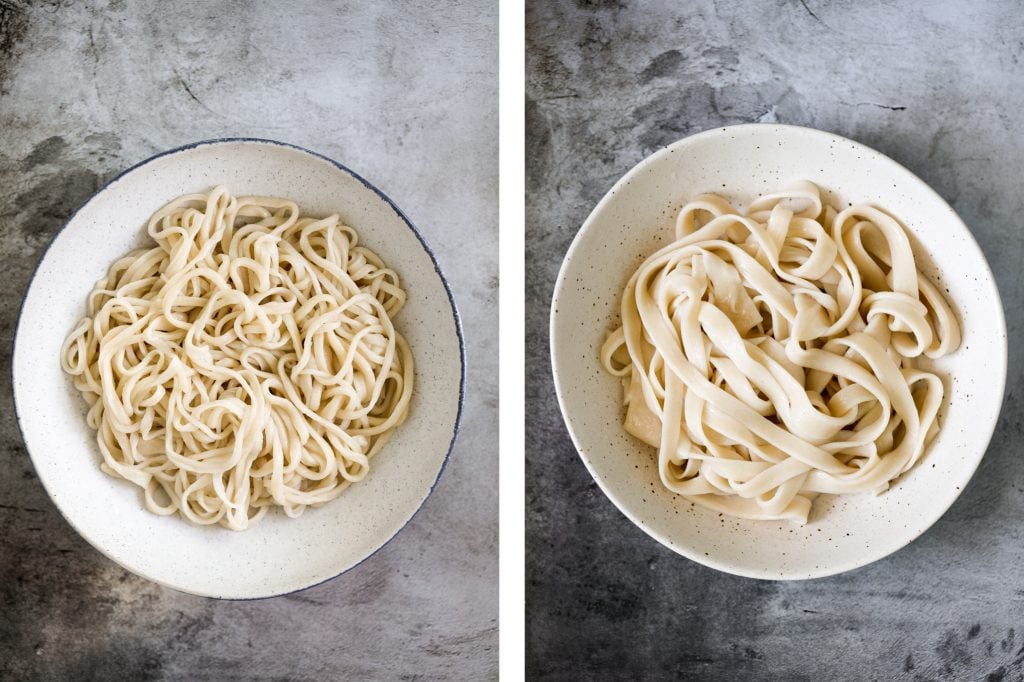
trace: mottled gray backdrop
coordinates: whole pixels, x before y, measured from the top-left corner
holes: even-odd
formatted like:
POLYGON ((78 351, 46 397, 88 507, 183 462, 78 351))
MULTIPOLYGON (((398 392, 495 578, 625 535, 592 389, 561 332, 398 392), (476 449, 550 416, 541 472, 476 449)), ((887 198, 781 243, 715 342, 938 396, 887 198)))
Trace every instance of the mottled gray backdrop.
POLYGON ((761 2, 646 0, 527 1, 528 274, 527 279, 528 671, 537 679, 830 679, 1024 679, 1024 426, 1021 343, 1024 234, 1024 23, 1017 2, 827 2, 816 0, 761 2), (1007 395, 998 431, 974 480, 946 516, 920 539, 888 559, 841 576, 795 584, 749 580, 722 574, 677 556, 632 525, 600 492, 577 457, 560 417, 551 382, 547 343, 548 304, 559 263, 576 231, 596 202, 627 169, 661 146, 708 127, 755 121, 794 123, 836 132, 872 146, 909 167, 950 201, 977 237, 997 277, 1005 305, 1011 341, 1007 395))
POLYGON ((77 680, 128 679, 385 679, 494 679, 497 667, 497 394, 496 390, 497 274, 497 3, 469 1, 440 3, 280 2, 112 2, 0 0, 0 434, 0 679, 77 680), (60 517, 37 480, 15 424, 10 393, 10 352, 18 306, 42 249, 72 210, 115 173, 159 151, 203 138, 256 135, 303 145, 342 161, 381 187, 410 215, 433 247, 453 286, 468 340, 469 382, 461 437, 435 493, 409 525, 377 555, 340 578, 293 596, 250 602, 219 602, 180 594, 135 577, 90 548, 60 517))

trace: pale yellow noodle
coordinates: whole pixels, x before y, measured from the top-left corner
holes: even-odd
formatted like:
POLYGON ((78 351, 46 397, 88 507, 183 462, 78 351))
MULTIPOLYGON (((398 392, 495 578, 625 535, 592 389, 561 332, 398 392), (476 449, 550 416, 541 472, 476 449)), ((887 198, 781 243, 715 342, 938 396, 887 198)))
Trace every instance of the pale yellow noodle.
POLYGON ((147 230, 157 246, 136 251, 116 261, 88 298, 88 316, 73 329, 61 351, 61 363, 89 404, 88 425, 97 431, 103 470, 143 488, 146 508, 158 514, 180 514, 192 522, 243 530, 276 505, 293 517, 337 497, 348 485, 366 476, 371 458, 407 416, 413 384, 413 361, 408 345, 391 321, 407 299, 398 277, 372 251, 358 245, 358 235, 335 215, 320 219, 301 216, 294 201, 264 197, 233 197, 219 186, 209 193, 183 196, 152 215, 147 230))
POLYGON ((621 301, 621 327, 610 333, 600 353, 603 367, 624 380, 625 430, 658 449, 659 478, 667 488, 714 510, 750 519, 786 519, 806 523, 813 498, 820 493, 881 492, 917 462, 938 429, 936 418, 945 391, 938 376, 914 367, 916 357, 938 358, 957 349, 961 328, 943 295, 919 272, 906 232, 894 218, 877 208, 860 204, 838 212, 823 202, 816 184, 801 181, 790 190, 757 198, 743 215, 718 195, 701 195, 682 208, 677 220, 675 240, 649 257, 630 278, 621 301))

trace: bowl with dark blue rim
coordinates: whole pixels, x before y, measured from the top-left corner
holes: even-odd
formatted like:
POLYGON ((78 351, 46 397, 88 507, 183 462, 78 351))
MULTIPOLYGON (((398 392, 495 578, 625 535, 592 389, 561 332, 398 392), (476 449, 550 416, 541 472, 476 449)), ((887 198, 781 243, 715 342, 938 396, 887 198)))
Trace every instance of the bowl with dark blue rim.
POLYGON ((369 558, 402 529, 432 493, 458 436, 464 391, 465 357, 461 326, 454 298, 433 252, 413 223, 391 199, 356 172, 324 155, 283 142, 237 137, 199 142, 155 155, 120 174, 84 203, 53 238, 37 267, 24 300, 16 330, 12 369, 17 419, 38 477, 63 517, 96 549, 132 572, 166 586, 196 595, 233 599, 261 598, 301 590, 337 576, 369 558), (337 214, 399 276, 409 299, 393 321, 410 345, 415 361, 415 387, 408 417, 372 461, 370 473, 333 500, 292 519, 276 510, 242 533, 217 526, 196 526, 176 516, 158 516, 145 509, 139 488, 102 472, 95 434, 86 423, 86 404, 60 365, 60 345, 85 312, 86 297, 116 258, 150 243, 144 227, 152 213, 180 195, 208 191, 219 184, 237 195, 283 196, 296 202, 305 216, 337 214))

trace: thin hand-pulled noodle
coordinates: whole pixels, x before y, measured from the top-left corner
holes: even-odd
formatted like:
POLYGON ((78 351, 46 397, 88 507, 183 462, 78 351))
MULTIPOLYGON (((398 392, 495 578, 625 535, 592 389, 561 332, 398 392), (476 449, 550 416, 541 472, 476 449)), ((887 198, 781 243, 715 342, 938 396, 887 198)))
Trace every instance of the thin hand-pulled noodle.
POLYGON ((116 261, 88 297, 88 316, 75 327, 63 346, 60 360, 89 404, 88 425, 96 431, 104 471, 143 488, 146 508, 160 515, 179 513, 191 521, 243 530, 276 505, 292 516, 337 497, 348 485, 367 476, 369 461, 406 417, 413 387, 413 356, 391 321, 407 299, 398 277, 371 251, 359 245, 357 233, 333 215, 320 219, 303 217, 293 201, 263 197, 234 197, 220 186, 210 193, 182 196, 153 215, 147 227, 156 247, 135 251, 116 261))
POLYGON ((803 181, 790 190, 758 198, 743 215, 718 195, 701 195, 682 208, 676 223, 675 240, 649 257, 630 278, 621 301, 621 326, 609 335, 600 354, 605 369, 623 379, 626 408, 625 430, 658 449, 659 479, 670 490, 723 513, 753 519, 787 519, 804 523, 818 493, 883 492, 896 477, 913 467, 935 435, 944 389, 939 376, 914 367, 915 357, 938 358, 955 350, 960 342, 960 327, 945 298, 919 271, 906 232, 894 218, 874 206, 857 205, 838 212, 823 202, 817 185, 803 181))

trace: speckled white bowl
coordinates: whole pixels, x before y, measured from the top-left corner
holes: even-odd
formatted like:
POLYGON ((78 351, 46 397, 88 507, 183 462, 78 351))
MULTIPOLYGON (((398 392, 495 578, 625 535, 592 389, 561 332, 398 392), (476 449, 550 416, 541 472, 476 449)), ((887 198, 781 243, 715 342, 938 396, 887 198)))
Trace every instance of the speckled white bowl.
POLYGON ((625 515, 655 539, 683 555, 711 567, 738 575, 771 579, 804 579, 834 574, 868 564, 905 546, 932 525, 953 503, 974 472, 987 447, 1000 410, 1006 373, 1006 329, 996 285, 983 255, 967 228, 944 200, 908 170, 873 149, 829 133, 792 126, 754 124, 715 129, 682 140, 646 158, 618 181, 588 217, 567 253, 556 284, 551 314, 551 350, 555 384, 564 417, 580 455, 596 482, 625 515), (860 495, 818 498, 807 526, 726 518, 667 491, 658 480, 655 451, 623 432, 620 383, 602 370, 597 353, 608 331, 616 325, 623 286, 642 260, 670 238, 678 209, 691 197, 702 192, 717 192, 740 204, 799 179, 810 179, 831 192, 832 203, 873 202, 895 213, 909 229, 924 270, 946 287, 965 331, 960 350, 934 365, 949 389, 940 433, 923 460, 882 496, 860 495))
POLYGON ((403 527, 431 493, 454 443, 461 413, 464 366, 460 324, 452 295, 427 244, 402 212, 376 188, 336 162, 300 148, 269 141, 242 139, 205 142, 166 152, 133 167, 101 190, 76 212, 48 248, 31 282, 17 327, 13 361, 14 394, 21 431, 39 478, 63 515, 76 530, 101 552, 135 573, 178 590, 218 598, 258 598, 295 591, 338 575, 374 553, 403 527), (85 296, 117 257, 146 242, 145 225, 151 213, 179 195, 208 190, 224 183, 233 193, 281 196, 295 200, 305 214, 322 215, 337 212, 400 276, 410 297, 395 324, 406 335, 416 361, 416 385, 409 418, 374 460, 370 475, 331 502, 291 520, 278 510, 245 532, 192 525, 178 517, 161 517, 145 511, 139 488, 101 473, 95 435, 85 424, 85 403, 60 368, 59 351, 63 340, 85 311, 85 296))

